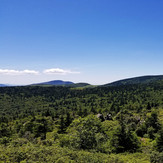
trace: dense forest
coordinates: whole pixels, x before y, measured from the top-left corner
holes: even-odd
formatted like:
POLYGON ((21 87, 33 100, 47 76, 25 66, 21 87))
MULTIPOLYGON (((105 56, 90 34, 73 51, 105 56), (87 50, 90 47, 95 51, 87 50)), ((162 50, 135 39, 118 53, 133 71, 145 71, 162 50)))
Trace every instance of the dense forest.
POLYGON ((80 87, 74 88, 75 87, 53 86, 49 87, 37 86, 13 87, 0 87, 0 162, 15 162, 28 163, 32 162, 37 163, 46 162, 50 163, 55 162, 62 163, 69 162, 118 163, 124 163, 128 162, 135 163, 163 163, 163 81, 153 81, 155 82, 144 84, 137 84, 114 86, 108 86, 90 87, 84 88, 80 87))

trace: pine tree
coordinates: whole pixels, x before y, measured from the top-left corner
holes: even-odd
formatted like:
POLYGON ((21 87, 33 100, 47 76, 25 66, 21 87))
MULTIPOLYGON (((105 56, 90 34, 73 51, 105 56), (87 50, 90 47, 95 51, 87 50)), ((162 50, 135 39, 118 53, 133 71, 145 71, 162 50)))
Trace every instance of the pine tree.
POLYGON ((65 124, 67 128, 71 123, 72 121, 72 119, 69 112, 67 112, 65 124))
POLYGON ((58 133, 63 134, 65 131, 65 123, 64 118, 65 117, 61 116, 60 120, 58 133))

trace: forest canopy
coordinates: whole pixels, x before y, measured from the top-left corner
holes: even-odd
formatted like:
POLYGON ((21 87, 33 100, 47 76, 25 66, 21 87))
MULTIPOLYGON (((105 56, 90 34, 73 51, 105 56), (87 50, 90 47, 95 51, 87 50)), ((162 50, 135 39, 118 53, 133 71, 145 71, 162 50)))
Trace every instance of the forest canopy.
POLYGON ((79 88, 65 87, 61 86, 45 87, 37 86, 15 87, 4 87, 0 88, 0 162, 83 162, 134 162, 135 160, 139 162, 162 162, 163 160, 163 99, 163 81, 159 81, 148 84, 138 84, 114 86, 79 88))

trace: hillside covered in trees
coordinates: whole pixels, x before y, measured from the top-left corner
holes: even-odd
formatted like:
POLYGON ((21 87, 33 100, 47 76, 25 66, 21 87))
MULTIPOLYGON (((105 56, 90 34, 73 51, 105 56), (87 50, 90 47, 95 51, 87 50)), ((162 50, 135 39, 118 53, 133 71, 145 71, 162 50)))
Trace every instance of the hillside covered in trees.
POLYGON ((130 78, 116 81, 105 85, 106 86, 117 86, 124 85, 139 84, 146 84, 154 82, 163 80, 163 75, 150 75, 148 76, 143 76, 130 78))
POLYGON ((130 162, 134 163, 138 162, 145 163, 151 162, 156 163, 163 163, 163 81, 159 80, 144 84, 133 84, 114 86, 105 86, 82 88, 56 86, 46 87, 36 86, 14 87, 0 87, 0 162, 46 162, 50 163, 55 162, 100 162, 121 163, 130 162))

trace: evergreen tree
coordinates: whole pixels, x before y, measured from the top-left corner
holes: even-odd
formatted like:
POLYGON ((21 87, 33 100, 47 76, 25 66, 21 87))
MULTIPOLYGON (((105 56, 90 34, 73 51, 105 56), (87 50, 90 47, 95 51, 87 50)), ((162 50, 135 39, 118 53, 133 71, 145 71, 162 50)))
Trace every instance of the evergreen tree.
POLYGON ((156 147, 157 151, 162 152, 163 152, 163 126, 160 131, 158 133, 158 137, 156 139, 156 147))
POLYGON ((65 125, 65 121, 63 116, 61 116, 59 124, 59 128, 58 133, 63 134, 65 131, 66 126, 65 125))
POLYGON ((125 123, 124 122, 124 117, 121 113, 119 122, 120 124, 120 128, 119 126, 113 135, 113 137, 111 139, 111 144, 114 149, 112 150, 115 151, 116 153, 127 152, 136 152, 140 147, 140 142, 139 142, 137 137, 135 133, 128 128, 127 127, 125 123))
POLYGON ((67 128, 71 123, 72 121, 72 119, 69 112, 67 112, 65 124, 67 128))

